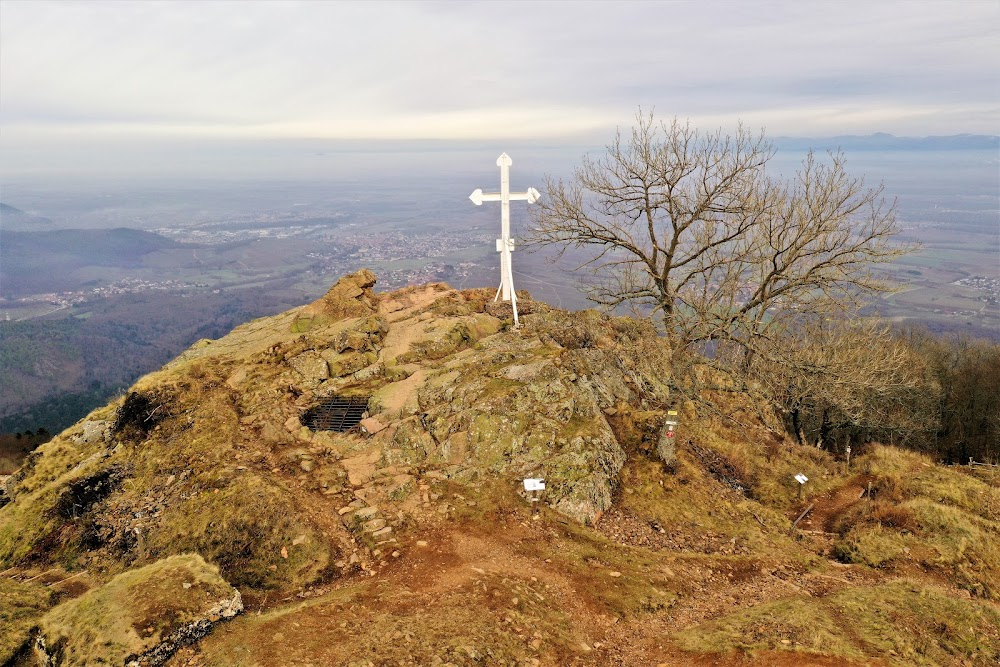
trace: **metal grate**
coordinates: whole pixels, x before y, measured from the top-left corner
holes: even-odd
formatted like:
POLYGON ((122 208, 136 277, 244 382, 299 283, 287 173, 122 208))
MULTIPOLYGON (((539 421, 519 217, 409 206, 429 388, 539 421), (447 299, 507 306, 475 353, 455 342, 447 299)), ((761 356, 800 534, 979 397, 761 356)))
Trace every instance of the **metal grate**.
POLYGON ((314 431, 332 431, 343 432, 349 430, 360 422, 368 408, 368 397, 354 397, 334 396, 308 409, 302 416, 302 423, 314 431))

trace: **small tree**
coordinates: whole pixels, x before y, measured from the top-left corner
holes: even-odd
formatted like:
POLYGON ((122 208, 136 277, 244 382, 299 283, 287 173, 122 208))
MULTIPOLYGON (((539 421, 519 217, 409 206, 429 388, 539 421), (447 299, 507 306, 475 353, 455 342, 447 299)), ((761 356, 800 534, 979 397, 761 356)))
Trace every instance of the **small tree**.
MULTIPOLYGON (((852 314, 866 297, 888 288, 877 272, 877 266, 909 250, 891 242, 897 227, 893 205, 883 200, 881 187, 871 188, 846 173, 844 157, 837 152, 824 164, 810 152, 791 181, 781 181, 766 172, 775 151, 765 138, 740 127, 734 135, 705 134, 675 119, 663 124, 640 112, 629 136, 619 132, 603 157, 585 159, 569 181, 547 179, 545 196, 533 210, 529 243, 560 246, 558 255, 578 258, 574 271, 587 271, 585 287, 591 300, 610 308, 627 305, 646 316, 659 316, 677 363, 698 351, 697 364, 709 363, 731 378, 719 387, 744 390, 754 383, 751 371, 762 361, 794 363, 785 347, 789 335, 808 321, 852 314)), ((688 367, 687 380, 701 377, 688 367)))

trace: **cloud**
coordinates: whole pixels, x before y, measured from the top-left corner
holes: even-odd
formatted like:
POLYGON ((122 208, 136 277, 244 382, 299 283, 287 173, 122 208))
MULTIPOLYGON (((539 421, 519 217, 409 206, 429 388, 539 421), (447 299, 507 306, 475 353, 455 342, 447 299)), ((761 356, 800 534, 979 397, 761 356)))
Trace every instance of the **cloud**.
POLYGON ((202 136, 391 138, 554 137, 594 132, 629 121, 637 106, 731 125, 740 117, 780 134, 889 132, 915 134, 999 131, 1000 5, 990 1, 897 3, 552 2, 548 3, 144 2, 37 3, 5 1, 0 8, 0 125, 7 141, 32 141, 41 136, 101 133, 202 136))

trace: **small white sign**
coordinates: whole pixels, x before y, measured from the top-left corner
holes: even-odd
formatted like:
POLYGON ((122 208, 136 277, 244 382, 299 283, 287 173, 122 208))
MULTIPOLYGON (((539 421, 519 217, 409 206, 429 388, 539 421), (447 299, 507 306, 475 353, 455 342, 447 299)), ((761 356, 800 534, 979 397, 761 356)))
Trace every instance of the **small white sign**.
POLYGON ((543 478, 527 478, 523 480, 524 488, 527 491, 541 491, 545 489, 545 484, 543 478))
POLYGON ((801 484, 805 484, 808 480, 808 478, 803 474, 799 473, 794 476, 795 479, 801 484))

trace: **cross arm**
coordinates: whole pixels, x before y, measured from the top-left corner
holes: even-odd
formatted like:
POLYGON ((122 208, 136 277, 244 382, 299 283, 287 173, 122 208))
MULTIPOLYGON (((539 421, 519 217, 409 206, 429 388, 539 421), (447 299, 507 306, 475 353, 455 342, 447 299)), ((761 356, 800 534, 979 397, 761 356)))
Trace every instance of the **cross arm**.
MULTIPOLYGON (((477 189, 470 195, 469 199, 477 206, 486 201, 502 201, 502 193, 484 193, 481 189, 477 189)), ((509 193, 509 201, 526 201, 530 204, 535 203, 540 198, 540 194, 535 188, 529 188, 526 192, 514 193, 509 193)))

